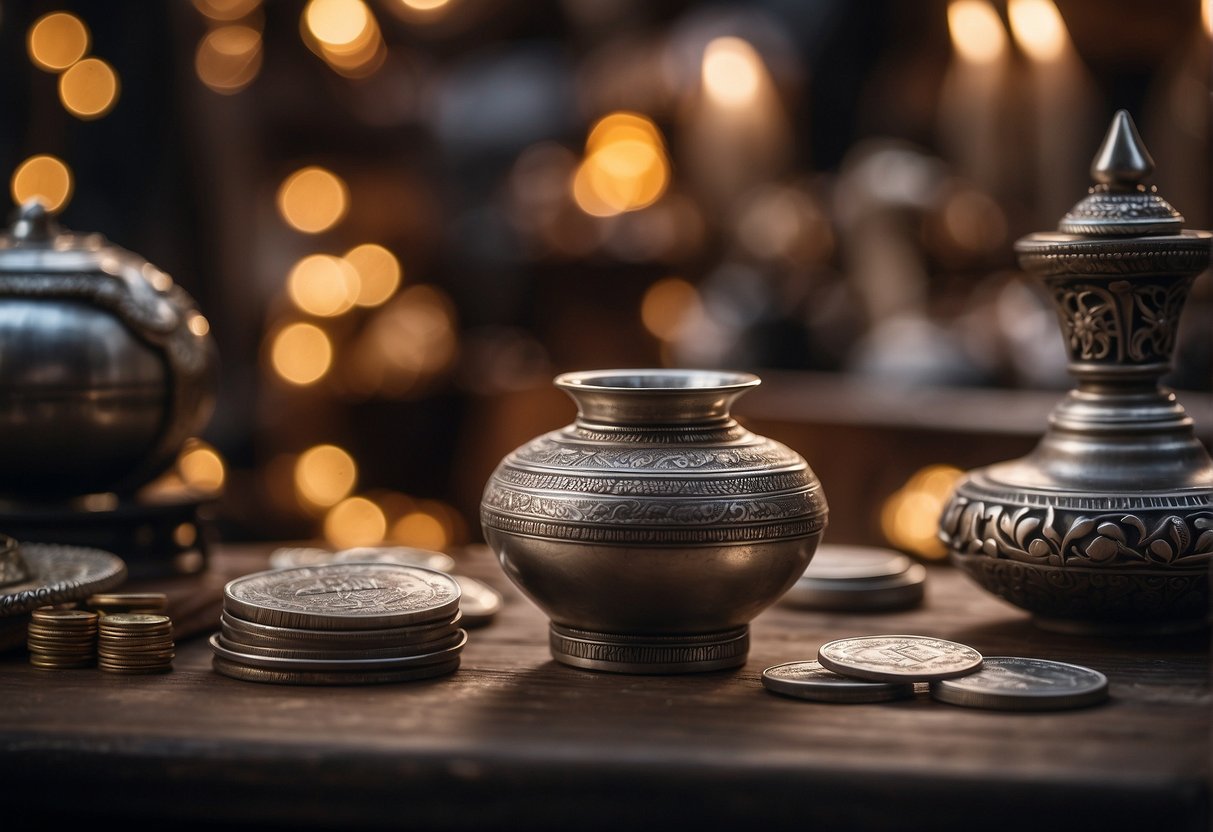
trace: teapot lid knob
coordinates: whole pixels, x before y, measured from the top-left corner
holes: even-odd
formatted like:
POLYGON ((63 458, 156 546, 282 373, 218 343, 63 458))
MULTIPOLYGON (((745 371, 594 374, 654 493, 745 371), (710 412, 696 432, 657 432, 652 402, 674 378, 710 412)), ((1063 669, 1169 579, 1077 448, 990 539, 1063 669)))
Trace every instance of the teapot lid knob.
POLYGON ((10 230, 10 236, 14 241, 27 243, 44 242, 58 236, 60 230, 57 223, 41 201, 37 199, 30 199, 20 205, 17 210, 16 215, 10 230))

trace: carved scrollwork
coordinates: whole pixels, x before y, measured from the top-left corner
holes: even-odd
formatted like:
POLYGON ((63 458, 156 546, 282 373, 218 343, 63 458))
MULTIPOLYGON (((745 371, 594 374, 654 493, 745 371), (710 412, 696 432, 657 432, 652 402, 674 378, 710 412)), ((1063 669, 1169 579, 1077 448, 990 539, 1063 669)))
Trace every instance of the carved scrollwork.
POLYGON ((956 495, 946 508, 941 523, 940 538, 955 552, 1057 567, 1100 567, 1131 570, 1136 569, 1205 570, 1213 557, 1213 512, 1191 513, 1182 516, 1165 511, 1128 513, 1120 512, 1087 515, 1055 511, 1053 507, 1010 507, 956 495))
POLYGON ((1072 358, 1083 361, 1106 361, 1132 363, 1153 363, 1169 361, 1174 347, 1180 318, 1192 281, 1187 279, 1154 282, 1115 280, 1104 282, 1055 280, 1051 284, 1064 338, 1072 358))

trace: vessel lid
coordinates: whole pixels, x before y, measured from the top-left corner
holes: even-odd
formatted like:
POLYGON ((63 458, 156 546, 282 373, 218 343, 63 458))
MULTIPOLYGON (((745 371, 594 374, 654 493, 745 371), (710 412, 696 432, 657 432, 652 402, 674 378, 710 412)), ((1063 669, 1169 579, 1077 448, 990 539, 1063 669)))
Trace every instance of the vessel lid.
POLYGON ((1176 234, 1184 227, 1184 217, 1158 194, 1155 186, 1145 183, 1154 170, 1154 161, 1145 146, 1129 113, 1124 109, 1117 111, 1089 170, 1095 183, 1088 192, 1060 221, 1058 231, 1069 234, 1115 237, 1137 235, 1176 234))

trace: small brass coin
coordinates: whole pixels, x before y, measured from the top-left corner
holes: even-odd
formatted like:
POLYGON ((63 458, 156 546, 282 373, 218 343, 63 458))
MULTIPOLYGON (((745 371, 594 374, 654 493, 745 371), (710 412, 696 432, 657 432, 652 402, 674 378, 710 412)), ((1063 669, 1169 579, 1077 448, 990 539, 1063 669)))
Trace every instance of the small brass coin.
POLYGON ((144 631, 171 628, 171 618, 165 614, 133 612, 108 614, 99 619, 99 627, 103 630, 144 631))
POLYGON ((1104 674, 1083 666, 1039 659, 1018 657, 986 657, 980 671, 963 677, 930 683, 930 693, 934 699, 956 705, 978 708, 1031 711, 1079 708, 1101 703, 1108 699, 1108 679, 1104 674))
POLYGON ((821 666, 818 661, 810 660, 785 663, 766 668, 762 675, 762 683, 768 691, 790 697, 832 703, 865 703, 880 702, 912 697, 915 693, 914 685, 909 683, 878 682, 861 680, 842 676, 821 666))
POLYGON ((823 667, 845 676, 876 681, 909 682, 922 681, 926 682, 963 676, 981 669, 983 658, 979 652, 965 645, 941 639, 916 635, 877 635, 841 639, 824 644, 819 649, 817 658, 823 667))

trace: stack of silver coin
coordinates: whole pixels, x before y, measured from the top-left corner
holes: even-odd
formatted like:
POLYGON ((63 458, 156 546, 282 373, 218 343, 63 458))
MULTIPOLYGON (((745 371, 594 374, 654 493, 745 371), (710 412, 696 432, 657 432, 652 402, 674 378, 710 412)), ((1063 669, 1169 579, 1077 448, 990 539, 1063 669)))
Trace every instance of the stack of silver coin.
POLYGON ((909 608, 923 601, 927 573, 925 567, 902 553, 878 547, 821 544, 801 577, 781 599, 785 605, 803 609, 852 612, 875 612, 909 608))
POLYGON ((126 675, 161 673, 170 671, 175 654, 172 622, 169 616, 156 613, 122 612, 98 616, 97 665, 102 671, 126 675))
POLYGON ((767 691, 785 696, 831 703, 870 703, 914 697, 923 685, 933 699, 960 706, 1000 710, 1056 710, 1083 707, 1103 702, 1109 697, 1107 676, 1092 669, 1068 663, 1025 657, 985 657, 972 647, 947 640, 917 635, 879 635, 839 639, 820 646, 816 660, 790 662, 770 667, 763 671, 762 682, 767 691))
POLYGON ((453 577, 441 571, 397 563, 331 562, 308 566, 272 569, 234 579, 225 586, 219 632, 210 636, 213 669, 219 674, 246 681, 302 685, 357 685, 409 681, 448 675, 459 667, 468 632, 461 627, 460 585, 453 577))
POLYGON ((96 613, 83 610, 43 607, 32 611, 27 627, 26 641, 30 664, 41 669, 54 670, 92 667, 97 662, 97 648, 98 618, 96 613))

